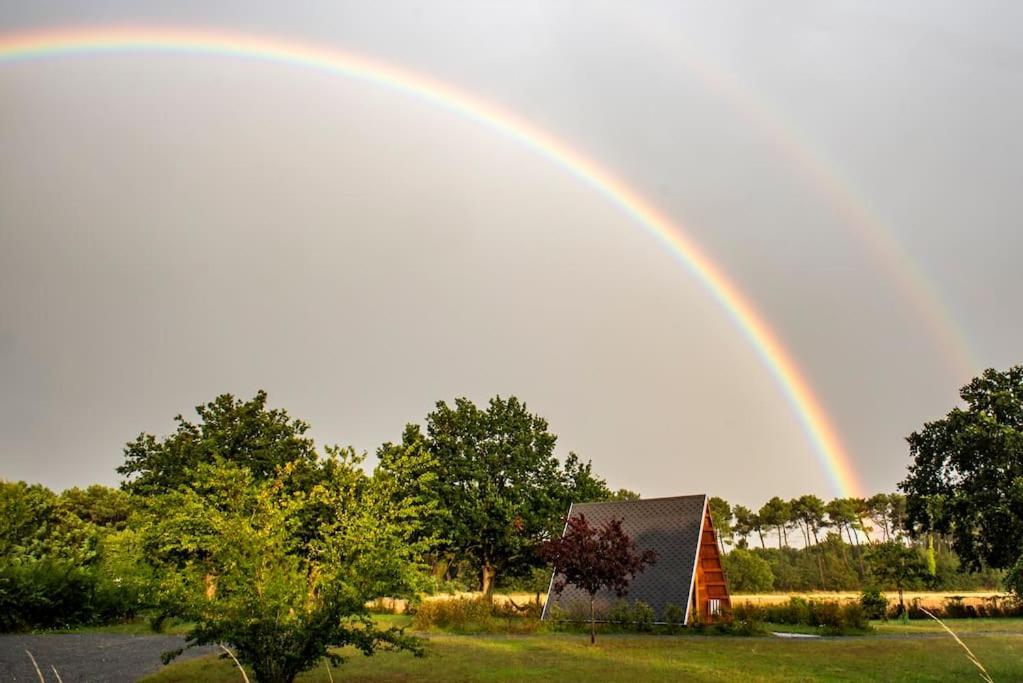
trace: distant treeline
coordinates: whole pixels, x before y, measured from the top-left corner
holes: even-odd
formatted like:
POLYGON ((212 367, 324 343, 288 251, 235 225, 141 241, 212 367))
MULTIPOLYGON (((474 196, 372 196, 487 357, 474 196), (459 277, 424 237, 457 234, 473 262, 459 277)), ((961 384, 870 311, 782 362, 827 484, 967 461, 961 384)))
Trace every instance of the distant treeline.
POLYGON ((756 511, 740 504, 732 505, 720 497, 712 497, 709 502, 712 517, 725 554, 725 565, 731 590, 735 592, 895 589, 894 579, 880 571, 881 551, 898 545, 909 565, 901 583, 904 590, 995 590, 1001 587, 1004 572, 983 568, 979 571, 965 571, 947 536, 908 528, 905 495, 881 493, 868 498, 837 498, 826 502, 813 494, 787 500, 774 496, 756 511))
MULTIPOLYGON (((555 457, 556 434, 517 397, 495 397, 481 407, 466 399, 438 403, 420 424, 408 424, 397 441, 381 444, 373 469, 352 448, 319 447, 305 435, 310 425, 268 405, 265 392, 245 401, 225 394, 197 408, 198 421, 176 417, 176 430, 165 438, 143 433, 125 445, 121 488, 98 486, 56 493, 40 485, 0 481, 0 630, 114 621, 141 614, 180 613, 186 599, 203 606, 208 594, 227 598, 228 573, 241 586, 251 579, 239 567, 260 557, 236 557, 244 533, 294 561, 294 596, 306 595, 326 553, 376 558, 385 581, 362 587, 368 598, 453 589, 547 591, 551 570, 536 553, 541 542, 561 533, 569 503, 638 498, 635 492, 613 489, 578 456, 555 457), (394 564, 399 549, 405 559, 394 564)), ((909 528, 906 498, 897 494, 880 494, 867 499, 841 498, 826 502, 811 494, 787 501, 774 496, 756 511, 713 497, 709 505, 723 545, 729 582, 734 592, 919 588, 954 590, 999 587, 1002 574, 984 569, 964 573, 946 535, 935 529, 909 528), (894 576, 887 568, 896 565, 906 570, 894 576)), ((368 570, 353 561, 349 569, 362 578, 368 570)), ((322 566, 338 571, 336 560, 322 566)))

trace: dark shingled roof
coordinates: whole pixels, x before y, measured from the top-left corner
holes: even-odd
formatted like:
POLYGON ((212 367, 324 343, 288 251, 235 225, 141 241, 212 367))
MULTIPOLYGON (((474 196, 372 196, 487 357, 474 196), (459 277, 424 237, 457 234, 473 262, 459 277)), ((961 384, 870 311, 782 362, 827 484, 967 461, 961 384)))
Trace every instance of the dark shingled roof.
MULTIPOLYGON (((656 621, 663 621, 665 605, 675 604, 686 614, 695 569, 706 496, 701 494, 666 498, 624 501, 574 504, 571 509, 572 518, 583 514, 591 525, 598 525, 610 519, 621 519, 623 529, 634 541, 639 551, 652 550, 657 554, 657 561, 634 578, 625 599, 631 602, 637 600, 645 602, 653 608, 656 621)), ((573 612, 584 608, 588 618, 589 595, 574 586, 566 586, 562 595, 549 595, 549 607, 557 606, 563 610, 573 612)), ((619 599, 613 592, 597 593, 595 604, 598 616, 619 599)), ((549 609, 545 609, 544 618, 550 617, 549 609)))

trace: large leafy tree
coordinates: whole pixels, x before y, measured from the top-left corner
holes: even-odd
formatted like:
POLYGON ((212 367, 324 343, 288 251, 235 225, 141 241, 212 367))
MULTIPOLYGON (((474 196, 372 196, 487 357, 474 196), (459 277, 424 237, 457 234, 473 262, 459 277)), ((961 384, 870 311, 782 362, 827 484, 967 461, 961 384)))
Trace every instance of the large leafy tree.
POLYGON ((591 644, 595 642, 595 622, 594 603, 596 594, 602 590, 611 590, 619 597, 623 597, 627 592, 632 578, 656 561, 656 554, 650 550, 639 552, 634 542, 624 531, 620 520, 611 519, 597 527, 591 526, 583 514, 569 518, 562 537, 547 540, 539 548, 540 555, 551 565, 555 567, 556 577, 552 584, 553 593, 559 594, 569 585, 575 586, 588 594, 590 599, 590 626, 591 644))
POLYGON ((467 398, 456 399, 453 406, 441 401, 427 417, 426 445, 437 461, 440 500, 444 508, 452 512, 447 532, 450 549, 479 567, 482 590, 489 598, 498 572, 522 573, 536 563, 535 545, 557 532, 557 521, 567 509, 565 482, 558 461, 553 454, 556 438, 543 418, 529 412, 526 405, 516 398, 494 397, 483 410, 467 398))
POLYGON ((291 463, 310 464, 316 462, 317 456, 312 439, 304 436, 310 425, 300 420, 291 418, 285 410, 267 408, 267 393, 260 391, 252 399, 245 401, 225 393, 210 402, 195 408, 200 420, 192 423, 179 414, 175 419, 177 426, 175 433, 163 440, 145 432, 125 446, 125 463, 117 469, 125 478, 123 486, 129 492, 144 495, 165 493, 189 482, 190 472, 198 465, 222 461, 246 468, 258 479, 271 479, 279 467, 291 463))
POLYGON ((908 438, 912 459, 908 476, 900 485, 906 496, 905 526, 916 532, 936 532, 950 536, 956 552, 968 567, 979 570, 984 564, 996 568, 1009 568, 1010 588, 1023 595, 1023 555, 1023 366, 1016 366, 1002 372, 990 369, 961 389, 960 395, 965 403, 965 408, 955 408, 942 419, 927 424, 908 438))
POLYGON ((200 464, 188 472, 188 483, 167 493, 146 498, 144 511, 137 519, 145 558, 158 570, 158 596, 161 609, 195 624, 187 636, 189 645, 227 643, 250 668, 263 683, 289 683, 325 657, 337 664, 340 659, 330 648, 353 646, 367 655, 382 647, 421 651, 419 643, 395 629, 380 630, 366 612, 366 602, 383 595, 408 595, 419 589, 421 573, 415 559, 424 551, 415 533, 416 503, 396 501, 385 482, 367 478, 351 451, 337 450, 322 464, 318 483, 306 491, 290 479, 307 473, 287 464, 271 479, 258 479, 250 469, 223 461, 200 464))

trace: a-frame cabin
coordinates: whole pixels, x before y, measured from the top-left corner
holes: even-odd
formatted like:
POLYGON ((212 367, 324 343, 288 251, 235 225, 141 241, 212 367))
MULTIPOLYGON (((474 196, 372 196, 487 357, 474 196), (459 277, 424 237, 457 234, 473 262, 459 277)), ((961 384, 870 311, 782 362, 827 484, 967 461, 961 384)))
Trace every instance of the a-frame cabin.
MULTIPOLYGON (((729 595, 722 566, 720 549, 708 506, 708 496, 700 495, 638 500, 573 504, 569 511, 570 518, 583 514, 591 525, 598 525, 612 519, 621 520, 623 529, 634 541, 639 551, 653 550, 657 557, 656 562, 634 578, 625 599, 644 601, 654 610, 656 623, 666 623, 666 608, 672 604, 685 611, 683 623, 688 625, 696 622, 709 623, 731 610, 729 595)), ((572 612, 584 606, 588 612, 589 596, 570 585, 559 596, 549 593, 542 618, 551 618, 555 605, 563 611, 572 612)), ((618 598, 611 592, 596 595, 597 614, 603 615, 618 598)))
POLYGON ((692 602, 690 608, 699 620, 705 623, 713 622, 718 615, 730 613, 731 609, 730 597, 722 562, 719 540, 714 527, 709 502, 705 505, 692 602))

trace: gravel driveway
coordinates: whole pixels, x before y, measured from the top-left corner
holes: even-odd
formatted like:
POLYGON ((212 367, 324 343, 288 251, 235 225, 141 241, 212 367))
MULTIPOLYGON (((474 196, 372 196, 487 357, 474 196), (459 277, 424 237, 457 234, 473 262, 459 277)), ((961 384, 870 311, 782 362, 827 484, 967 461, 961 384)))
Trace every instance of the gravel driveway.
MULTIPOLYGON (((63 682, 97 682, 130 683, 156 671, 162 666, 160 656, 163 652, 183 646, 184 640, 178 636, 83 633, 79 634, 46 634, 0 635, 0 682, 14 681, 38 683, 39 678, 26 652, 31 651, 48 683, 58 681, 51 667, 55 666, 63 682)), ((211 647, 189 649, 177 659, 182 660, 204 655, 214 651, 211 647)))

